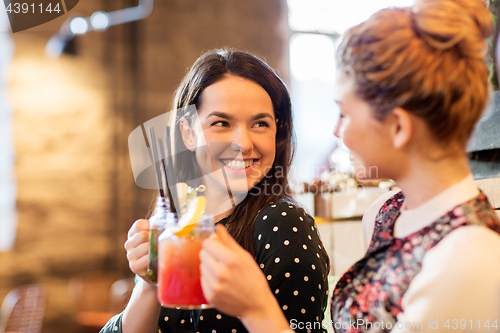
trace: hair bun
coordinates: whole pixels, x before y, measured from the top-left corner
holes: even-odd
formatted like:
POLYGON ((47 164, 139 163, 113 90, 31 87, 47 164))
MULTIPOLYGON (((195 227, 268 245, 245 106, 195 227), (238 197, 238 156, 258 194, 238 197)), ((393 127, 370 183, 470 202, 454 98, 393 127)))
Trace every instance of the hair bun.
POLYGON ((494 29, 492 16, 484 0, 417 0, 412 10, 412 17, 414 28, 417 34, 428 44, 433 48, 444 50, 457 47, 461 54, 465 56, 481 58, 485 56, 487 49, 486 39, 492 34, 494 29))

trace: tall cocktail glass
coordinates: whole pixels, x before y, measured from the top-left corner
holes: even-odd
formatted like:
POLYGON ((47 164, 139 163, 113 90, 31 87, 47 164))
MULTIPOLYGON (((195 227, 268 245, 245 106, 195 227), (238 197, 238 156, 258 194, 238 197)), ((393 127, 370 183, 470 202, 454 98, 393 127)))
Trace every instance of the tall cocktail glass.
POLYGON ((199 253, 201 249, 203 240, 210 236, 214 231, 214 217, 211 215, 203 215, 200 220, 187 236, 175 236, 176 227, 169 227, 159 236, 158 263, 158 299, 161 305, 165 307, 172 307, 184 309, 201 309, 210 307, 203 295, 200 280, 200 264, 199 253))

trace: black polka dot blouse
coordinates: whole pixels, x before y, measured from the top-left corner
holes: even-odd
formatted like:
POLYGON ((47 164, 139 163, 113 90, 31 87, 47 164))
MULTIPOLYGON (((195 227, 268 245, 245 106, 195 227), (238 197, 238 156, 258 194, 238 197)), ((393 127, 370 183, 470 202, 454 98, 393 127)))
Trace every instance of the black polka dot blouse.
MULTIPOLYGON (((329 266, 329 259, 321 241, 313 219, 302 209, 284 200, 279 200, 265 208, 260 212, 255 222, 253 234, 255 258, 266 277, 272 291, 279 303, 283 312, 293 327, 301 327, 305 329, 295 329, 296 332, 326 332, 321 325, 326 307, 328 295, 328 287, 327 278, 329 266)), ((241 333, 247 331, 238 319, 224 314, 216 309, 194 310, 179 310, 167 308, 162 308, 159 320, 159 329, 163 333, 205 332, 212 333, 241 333)), ((121 332, 121 314, 111 319, 100 333, 121 332)))

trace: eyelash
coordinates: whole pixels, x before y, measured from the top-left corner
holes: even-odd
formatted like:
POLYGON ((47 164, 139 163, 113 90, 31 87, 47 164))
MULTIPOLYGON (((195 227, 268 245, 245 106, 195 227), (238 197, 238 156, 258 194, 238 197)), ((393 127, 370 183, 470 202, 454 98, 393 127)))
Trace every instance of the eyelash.
POLYGON ((220 121, 216 121, 211 124, 211 126, 226 127, 230 124, 228 122, 219 120, 220 121), (218 124, 222 124, 222 126, 220 125, 218 124))
MULTIPOLYGON (((228 127, 229 125, 229 123, 228 122, 219 120, 212 123, 211 126, 224 127, 228 127)), ((265 121, 262 121, 255 123, 261 125, 257 127, 270 127, 269 123, 265 121)))
POLYGON ((270 127, 269 123, 265 121, 261 121, 255 124, 258 124, 263 125, 258 127, 270 127))

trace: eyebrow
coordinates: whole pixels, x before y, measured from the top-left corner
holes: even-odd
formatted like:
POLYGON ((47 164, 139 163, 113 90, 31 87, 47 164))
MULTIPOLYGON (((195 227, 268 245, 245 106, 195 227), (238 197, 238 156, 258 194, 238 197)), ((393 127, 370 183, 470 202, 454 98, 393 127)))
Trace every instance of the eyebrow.
POLYGON ((206 118, 214 117, 218 117, 229 120, 232 120, 233 118, 232 116, 226 113, 218 111, 214 111, 209 114, 208 114, 206 118))
POLYGON ((254 115, 251 119, 251 120, 255 120, 259 119, 266 118, 266 117, 271 119, 274 120, 274 116, 270 115, 272 114, 267 113, 263 112, 265 113, 261 113, 254 115))
MULTIPOLYGON (((229 114, 222 112, 218 111, 214 111, 209 114, 208 114, 206 118, 213 117, 218 117, 229 120, 233 120, 234 118, 229 114)), ((264 113, 259 113, 251 117, 252 122, 254 120, 265 118, 269 118, 273 120, 274 120, 274 118, 270 113, 262 112, 264 113)))

